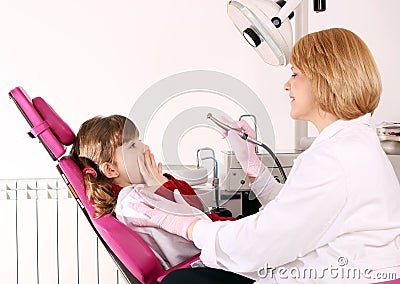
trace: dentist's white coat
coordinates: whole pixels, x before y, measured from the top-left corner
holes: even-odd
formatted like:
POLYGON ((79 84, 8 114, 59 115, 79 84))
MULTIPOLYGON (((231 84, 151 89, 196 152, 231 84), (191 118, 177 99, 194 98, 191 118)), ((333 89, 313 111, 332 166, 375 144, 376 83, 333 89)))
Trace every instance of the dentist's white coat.
MULTIPOLYGON (((257 214, 232 222, 214 222, 200 221, 194 226, 193 236, 195 245, 202 250, 201 259, 207 266, 220 268, 239 273, 255 279, 260 283, 282 281, 277 275, 275 279, 258 277, 257 272, 262 267, 284 267, 289 269, 305 267, 318 269, 320 277, 324 268, 335 267, 369 269, 376 271, 396 272, 400 278, 400 187, 390 162, 381 147, 374 129, 369 124, 370 114, 350 121, 339 120, 325 128, 316 139, 310 148, 304 152, 296 159, 286 184, 283 186, 275 182, 266 170, 251 187, 264 207, 257 214), (338 264, 339 257, 345 263, 338 264)), ((288 271, 280 270, 281 275, 287 283, 301 282, 310 283, 311 279, 292 279, 288 271)), ((324 279, 315 279, 316 283, 331 282, 332 278, 326 270, 324 279)), ((375 279, 367 282, 379 282, 375 279)), ((348 279, 352 284, 355 279, 348 279)), ((338 281, 343 283, 345 278, 338 281)))

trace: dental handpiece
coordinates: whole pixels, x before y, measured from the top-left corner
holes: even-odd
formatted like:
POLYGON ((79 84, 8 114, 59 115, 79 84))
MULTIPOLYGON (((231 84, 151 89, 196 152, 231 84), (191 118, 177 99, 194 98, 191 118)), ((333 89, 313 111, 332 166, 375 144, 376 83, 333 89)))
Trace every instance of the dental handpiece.
POLYGON ((241 137, 243 139, 252 143, 256 145, 262 146, 263 143, 248 135, 248 134, 241 130, 230 126, 214 117, 211 113, 207 113, 207 118, 214 122, 215 124, 226 131, 231 131, 235 133, 241 137))
POLYGON ((260 146, 266 150, 274 160, 278 168, 284 183, 287 179, 287 178, 282 166, 279 160, 273 152, 268 146, 261 142, 250 136, 242 130, 240 129, 234 128, 222 122, 216 118, 210 113, 207 114, 207 119, 209 119, 215 123, 218 126, 226 131, 231 131, 235 133, 241 137, 241 138, 254 144, 260 146))

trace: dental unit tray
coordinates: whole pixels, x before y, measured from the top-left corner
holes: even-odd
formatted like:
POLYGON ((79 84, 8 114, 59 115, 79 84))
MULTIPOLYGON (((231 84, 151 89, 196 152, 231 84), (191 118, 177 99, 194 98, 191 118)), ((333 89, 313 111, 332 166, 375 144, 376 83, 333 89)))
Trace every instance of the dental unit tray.
POLYGON ((396 122, 383 122, 379 124, 378 123, 376 130, 379 139, 382 147, 385 152, 385 153, 399 155, 400 153, 400 123, 396 122))
POLYGON ((381 124, 377 125, 377 128, 376 128, 379 139, 382 141, 388 140, 400 142, 400 123, 396 122, 382 122, 381 124))
POLYGON ((74 161, 67 155, 65 155, 66 147, 72 144, 75 138, 75 134, 71 129, 45 101, 45 100, 39 97, 32 99, 28 96, 22 88, 18 87, 10 91, 9 95, 21 112, 32 129, 28 133, 31 138, 38 138, 53 160, 58 162, 57 168, 61 176, 71 192, 88 221, 102 243, 129 284, 137 283, 148 284, 153 284, 158 283, 171 271, 182 268, 189 268, 200 259, 198 254, 177 265, 167 270, 165 270, 150 247, 140 237, 137 233, 110 214, 94 219, 94 211, 93 202, 87 198, 82 171, 74 161))

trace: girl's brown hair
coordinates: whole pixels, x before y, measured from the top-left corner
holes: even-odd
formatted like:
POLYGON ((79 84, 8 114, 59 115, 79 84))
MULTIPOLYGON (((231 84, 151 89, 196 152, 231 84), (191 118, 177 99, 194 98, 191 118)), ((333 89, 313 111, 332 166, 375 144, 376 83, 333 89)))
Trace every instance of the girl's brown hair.
POLYGON ((377 107, 379 102, 382 89, 381 78, 377 67, 373 57, 369 49, 362 39, 351 31, 341 28, 333 28, 309 34, 300 39, 293 48, 290 59, 291 64, 302 72, 311 82, 315 98, 318 104, 322 110, 335 115, 339 118, 345 120, 354 119, 368 113, 372 114, 377 107))
POLYGON ((121 115, 112 115, 107 117, 97 116, 88 120, 81 125, 74 142, 70 153, 72 158, 79 166, 82 170, 86 167, 91 167, 96 171, 97 176, 89 174, 84 174, 84 179, 88 198, 93 201, 93 205, 96 211, 95 218, 98 218, 106 214, 112 214, 116 205, 117 197, 112 188, 113 181, 105 176, 100 169, 100 165, 107 162, 114 163, 116 149, 124 143, 139 135, 137 128, 131 120, 121 115))

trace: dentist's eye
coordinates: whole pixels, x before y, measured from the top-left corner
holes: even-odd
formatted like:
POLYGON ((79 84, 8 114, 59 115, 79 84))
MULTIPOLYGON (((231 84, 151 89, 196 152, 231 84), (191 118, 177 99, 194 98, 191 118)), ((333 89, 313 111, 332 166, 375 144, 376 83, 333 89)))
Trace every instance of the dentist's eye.
POLYGON ((291 67, 292 74, 291 77, 295 77, 299 74, 295 71, 298 71, 293 67, 291 67))
POLYGON ((129 148, 135 148, 136 143, 135 145, 135 143, 131 143, 129 146, 129 148))

